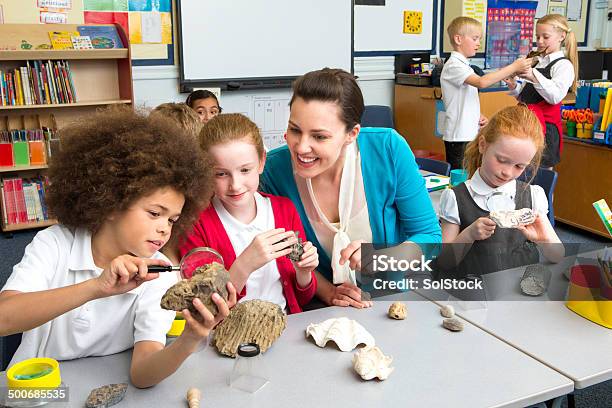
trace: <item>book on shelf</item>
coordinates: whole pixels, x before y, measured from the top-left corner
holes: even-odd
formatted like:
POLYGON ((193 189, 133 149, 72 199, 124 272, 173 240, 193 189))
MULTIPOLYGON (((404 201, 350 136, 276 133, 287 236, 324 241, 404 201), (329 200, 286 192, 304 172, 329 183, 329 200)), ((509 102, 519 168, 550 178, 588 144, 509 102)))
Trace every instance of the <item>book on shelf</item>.
POLYGON ((26 61, 25 65, 17 68, 5 71, 0 71, 0 105, 5 106, 76 103, 77 99, 69 63, 63 60, 50 61, 35 61, 26 61))
POLYGON ((45 187, 49 184, 46 175, 33 178, 23 178, 15 177, 2 179, 0 186, 0 192, 2 208, 2 216, 5 225, 24 223, 41 222, 49 219, 45 196, 45 187))
POLYGON ((94 26, 84 25, 82 26, 77 26, 77 30, 81 36, 89 36, 92 46, 97 49, 118 48, 125 48, 115 26, 94 26))
POLYGON ((80 35, 76 36, 72 36, 71 38, 72 44, 74 49, 78 50, 83 49, 93 49, 93 46, 91 42, 91 38, 87 35, 80 35))
POLYGON ((73 46, 71 38, 73 36, 80 36, 79 32, 71 31, 51 31, 48 33, 51 41, 52 47, 53 49, 58 50, 69 49, 73 49, 73 46))

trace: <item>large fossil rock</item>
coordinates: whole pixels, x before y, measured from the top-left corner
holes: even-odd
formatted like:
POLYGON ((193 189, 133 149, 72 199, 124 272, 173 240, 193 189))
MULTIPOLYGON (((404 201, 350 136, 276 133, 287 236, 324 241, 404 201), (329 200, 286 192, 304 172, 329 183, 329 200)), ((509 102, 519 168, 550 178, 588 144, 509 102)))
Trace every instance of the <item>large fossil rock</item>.
POLYGON ((229 316, 218 325, 214 333, 213 344, 218 350, 221 353, 228 356, 235 357, 237 352, 238 346, 242 343, 256 343, 259 347, 262 353, 266 351, 281 334, 286 326, 287 317, 283 312, 278 304, 261 300, 251 300, 249 301, 241 302, 231 309, 229 316))
POLYGON ((213 262, 213 263, 196 269, 189 280, 182 280, 168 289, 161 300, 161 308, 169 310, 180 311, 187 308, 195 317, 199 315, 192 302, 196 297, 200 299, 209 311, 215 316, 218 312, 217 307, 211 298, 212 294, 216 292, 224 299, 228 300, 227 282, 230 280, 230 276, 226 269, 220 263, 213 262))
POLYGON ((499 227, 504 228, 515 228, 519 226, 527 225, 531 224, 535 221, 536 217, 536 213, 531 209, 527 208, 516 210, 508 210, 490 211, 490 217, 499 227))
POLYGON ((118 384, 110 384, 92 390, 87 398, 85 406, 88 408, 100 408, 109 407, 118 403, 123 399, 127 390, 127 383, 122 383, 118 384))
POLYGON ((366 346, 357 351, 353 356, 353 369, 365 380, 369 380, 376 378, 383 380, 387 379, 389 375, 394 369, 391 365, 392 357, 384 355, 378 346, 366 346))

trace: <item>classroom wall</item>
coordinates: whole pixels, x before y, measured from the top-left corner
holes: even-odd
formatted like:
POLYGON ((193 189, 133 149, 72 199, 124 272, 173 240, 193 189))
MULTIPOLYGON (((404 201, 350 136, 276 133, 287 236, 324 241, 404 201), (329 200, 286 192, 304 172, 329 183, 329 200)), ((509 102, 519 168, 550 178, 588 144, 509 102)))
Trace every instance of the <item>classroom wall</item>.
MULTIPOLYGON (((136 105, 141 106, 153 107, 161 103, 173 101, 183 102, 187 95, 178 92, 178 83, 179 71, 177 66, 165 67, 157 66, 155 67, 133 67, 134 94, 136 105)), ((355 73, 359 78, 359 83, 364 94, 365 103, 392 106, 393 97, 394 65, 394 57, 356 57, 355 62, 355 73)), ((270 90, 240 91, 221 92, 221 104, 226 112, 245 112, 247 105, 254 96, 277 98, 290 98, 291 93, 289 89, 274 89, 270 90)))
MULTIPOLYGON (((137 104, 153 107, 160 103, 171 101, 184 101, 187 95, 178 92, 178 69, 175 65, 170 67, 134 67, 133 71, 135 100, 137 104)), ((393 107, 393 86, 394 74, 393 57, 356 57, 355 62, 355 73, 359 78, 359 82, 364 94, 365 104, 374 104, 385 105, 393 107)), ((260 96, 264 98, 290 98, 290 90, 260 90, 258 91, 245 91, 223 92, 222 97, 222 103, 226 111, 244 111, 248 100, 249 104, 254 96, 260 96)), ((592 50, 600 45, 604 20, 606 13, 605 2, 598 0, 591 1, 588 39, 588 46, 580 48, 586 50, 592 50)), ((438 44, 431 55, 439 55, 438 44)), ((438 20, 435 24, 440 25, 440 16, 438 12, 438 20)), ((475 64, 482 64, 483 61, 474 60, 475 64)), ((440 10, 440 0, 436 0, 440 10)))

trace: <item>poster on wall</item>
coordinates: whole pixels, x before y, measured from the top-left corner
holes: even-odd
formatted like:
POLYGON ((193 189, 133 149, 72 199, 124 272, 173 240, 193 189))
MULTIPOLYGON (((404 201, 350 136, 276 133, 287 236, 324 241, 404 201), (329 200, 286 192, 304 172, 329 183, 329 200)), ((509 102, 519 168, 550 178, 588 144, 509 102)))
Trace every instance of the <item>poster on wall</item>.
POLYGON ((173 54, 171 0, 83 0, 84 8, 84 23, 108 24, 113 23, 120 24, 130 39, 132 60, 134 65, 172 65, 174 61, 173 54))

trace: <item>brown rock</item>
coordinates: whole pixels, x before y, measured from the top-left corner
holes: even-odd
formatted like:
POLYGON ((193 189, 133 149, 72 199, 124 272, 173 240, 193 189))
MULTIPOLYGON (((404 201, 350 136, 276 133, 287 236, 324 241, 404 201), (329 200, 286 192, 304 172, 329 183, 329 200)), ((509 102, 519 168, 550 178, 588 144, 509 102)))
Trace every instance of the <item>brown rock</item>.
POLYGON ((402 320, 406 318, 407 314, 407 312, 406 305, 400 302, 395 302, 390 305, 388 312, 388 316, 391 318, 398 320, 402 320))
POLYGON ((199 316, 199 314, 193 305, 193 301, 196 297, 200 299, 207 308, 215 316, 218 312, 217 307, 211 298, 212 294, 216 292, 227 301, 229 296, 226 285, 230 278, 230 276, 226 269, 219 263, 213 262, 213 263, 196 269, 191 279, 181 281, 169 288, 161 300, 161 308, 169 310, 180 311, 187 308, 194 315, 199 316))
POLYGON ((214 332, 213 345, 217 348, 220 353, 228 356, 235 357, 237 352, 238 346, 242 343, 255 343, 259 346, 261 353, 265 352, 281 334, 285 328, 287 318, 278 304, 261 300, 251 300, 237 304, 230 312, 229 316, 218 325, 214 332))
POLYGON ((118 384, 109 384, 92 390, 87 398, 85 406, 88 408, 102 408, 114 405, 120 402, 125 396, 127 389, 127 383, 122 383, 118 384))

